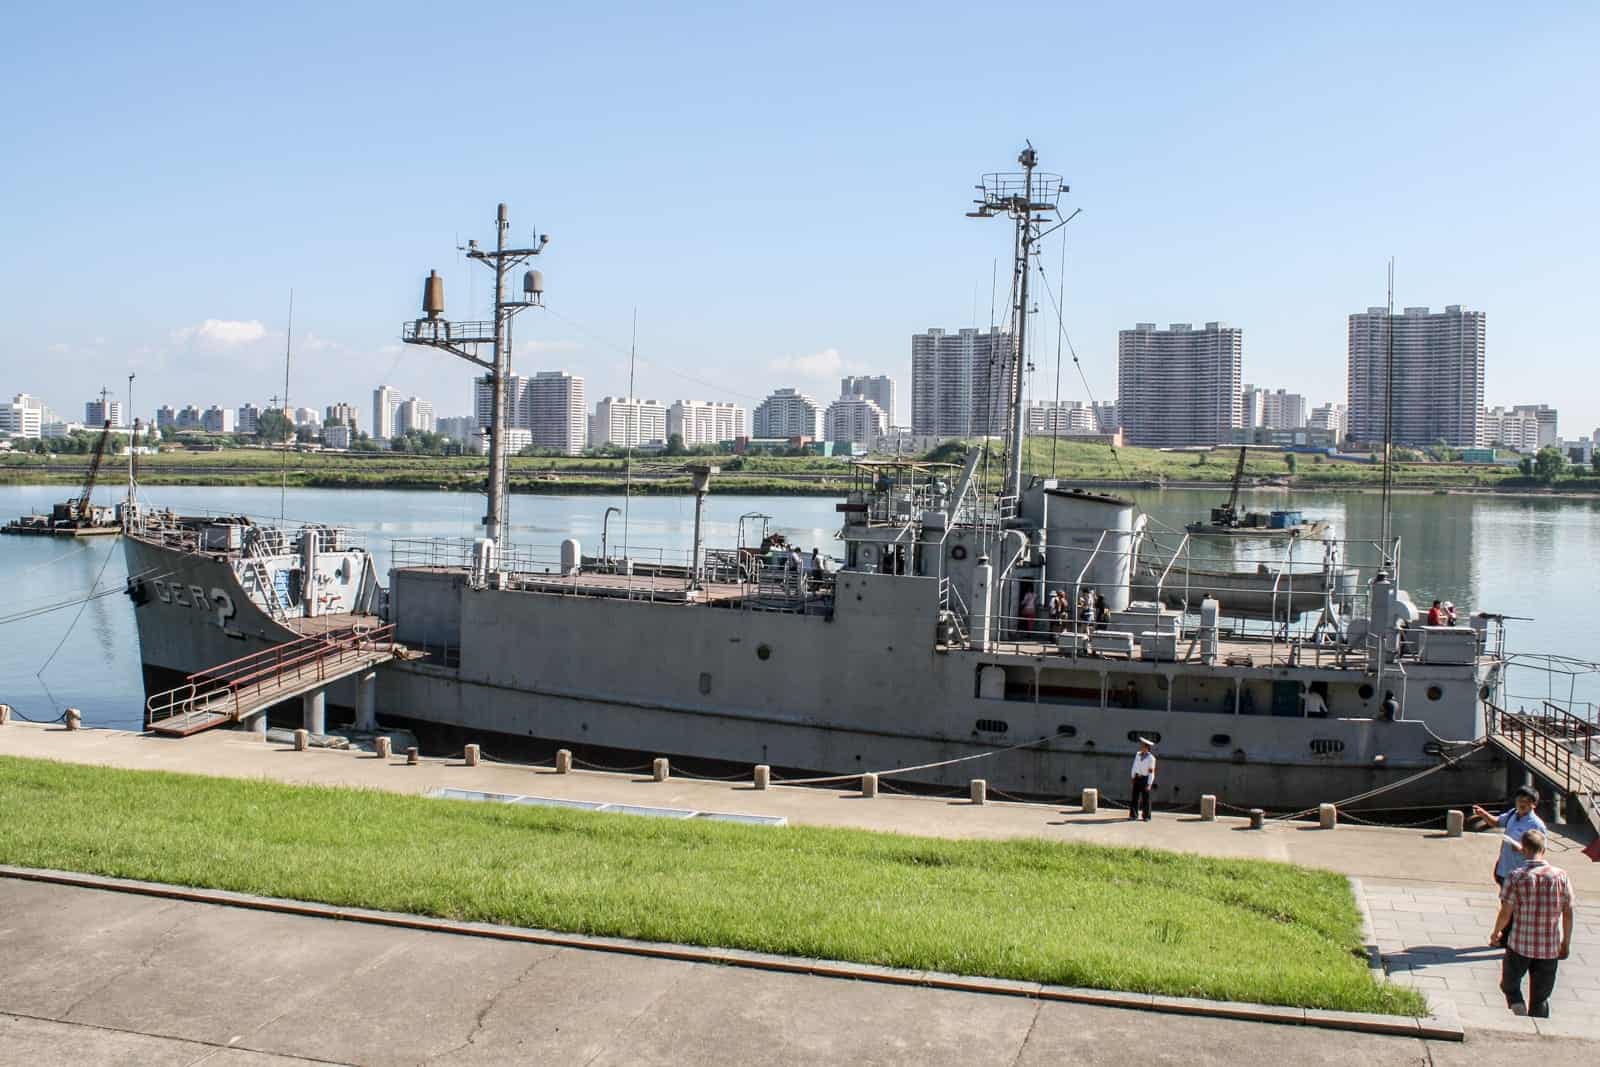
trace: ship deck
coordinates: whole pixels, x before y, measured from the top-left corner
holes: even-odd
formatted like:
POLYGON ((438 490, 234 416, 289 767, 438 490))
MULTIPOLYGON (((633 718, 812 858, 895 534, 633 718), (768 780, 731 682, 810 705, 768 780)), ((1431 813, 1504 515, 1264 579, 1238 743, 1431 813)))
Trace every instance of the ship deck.
MULTIPOLYGON (((732 606, 785 600, 793 603, 796 611, 803 600, 814 604, 819 598, 815 592, 805 596, 764 584, 708 581, 691 590, 683 576, 671 575, 598 573, 586 571, 578 575, 516 573, 508 575, 506 588, 510 590, 568 595, 640 600, 658 603, 705 604, 732 606)), ((463 568, 447 566, 409 566, 406 571, 441 574, 460 574, 463 568)))
MULTIPOLYGON (((1372 666, 1365 651, 1332 641, 1319 642, 1298 638, 1287 640, 1280 637, 1275 641, 1264 635, 1224 632, 1217 644, 1217 656, 1209 668, 1330 670, 1369 673, 1372 666)), ((1112 664, 1132 662, 1197 666, 1204 665, 1200 644, 1189 634, 1177 641, 1175 657, 1166 659, 1145 658, 1136 647, 1132 656, 1116 653, 1078 651, 1077 656, 1057 646, 1053 635, 1040 634, 1036 637, 991 641, 990 651, 1016 655, 1112 664)), ((1480 668, 1499 662, 1494 656, 1480 655, 1476 661, 1480 668)), ((1402 662, 1413 663, 1415 657, 1407 655, 1402 662)))
POLYGON ((297 616, 282 620, 284 625, 302 637, 321 636, 330 632, 348 630, 351 626, 377 628, 385 625, 384 621, 379 615, 359 613, 333 613, 309 618, 297 616))

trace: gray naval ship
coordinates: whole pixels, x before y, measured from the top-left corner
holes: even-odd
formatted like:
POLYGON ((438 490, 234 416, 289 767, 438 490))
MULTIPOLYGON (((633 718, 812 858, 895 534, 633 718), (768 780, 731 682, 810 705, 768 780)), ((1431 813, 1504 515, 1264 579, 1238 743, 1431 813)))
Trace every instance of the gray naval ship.
POLYGON ((404 326, 405 341, 443 349, 482 367, 493 386, 487 512, 483 537, 394 542, 388 574, 344 531, 311 523, 289 531, 240 517, 145 515, 127 531, 126 553, 147 689, 154 692, 241 657, 305 639, 390 626, 409 654, 327 688, 329 720, 450 729, 491 749, 497 736, 783 769, 791 777, 908 769, 896 781, 953 787, 982 776, 993 790, 1037 797, 1064 796, 1091 784, 1120 797, 1138 737, 1155 741, 1161 760, 1156 802, 1184 807, 1213 792, 1226 804, 1290 810, 1385 790, 1378 807, 1461 804, 1503 792, 1509 768, 1482 739, 1488 707, 1502 703, 1506 661, 1502 620, 1479 614, 1461 626, 1426 626, 1398 582, 1399 541, 1318 541, 1311 559, 1227 575, 1190 567, 1191 541, 1152 561, 1148 523, 1130 500, 1025 474, 1023 386, 1029 266, 1037 243, 1059 225, 1060 178, 1039 172, 1030 146, 1019 173, 986 175, 974 217, 1009 217, 1016 229, 1010 356, 996 372, 1007 382, 1005 452, 977 447, 957 466, 894 460, 859 463, 840 512, 838 566, 819 570, 772 543, 705 545, 699 519, 718 469, 691 467, 697 498, 694 544, 688 554, 585 552, 573 538, 554 546, 513 545, 504 538, 506 381, 511 317, 542 302, 543 277, 528 270, 519 295, 508 292, 507 274, 544 247, 509 248, 505 205, 500 205, 496 246, 467 252, 495 271, 493 322, 450 322, 437 275, 424 284, 424 317, 404 326))

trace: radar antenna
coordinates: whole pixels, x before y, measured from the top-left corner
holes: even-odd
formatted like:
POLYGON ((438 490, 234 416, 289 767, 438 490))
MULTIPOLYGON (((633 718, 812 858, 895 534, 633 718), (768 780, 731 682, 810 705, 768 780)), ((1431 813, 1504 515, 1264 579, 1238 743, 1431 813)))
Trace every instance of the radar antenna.
MULTIPOLYGON (((1025 377, 1027 368, 1026 337, 1027 317, 1030 311, 1028 290, 1031 260, 1041 240, 1066 224, 1059 216, 1058 203, 1061 193, 1070 191, 1059 174, 1037 171, 1037 153, 1029 141, 1017 158, 1023 169, 1020 173, 986 173, 977 188, 981 195, 967 217, 985 219, 1002 216, 1012 219, 1015 225, 1010 358, 1003 379, 1010 425, 1007 432, 1008 466, 1002 495, 1015 498, 1021 495, 1023 455, 1026 436, 1025 377)), ((991 411, 994 406, 994 397, 987 398, 991 411)))
POLYGON ((443 279, 434 270, 424 282, 423 317, 402 325, 402 342, 439 348, 486 370, 490 387, 488 507, 483 520, 485 536, 499 543, 505 539, 508 462, 506 451, 506 431, 509 418, 506 392, 511 366, 510 320, 528 307, 542 307, 543 280, 541 271, 527 270, 523 280, 521 299, 510 299, 506 286, 508 272, 542 252, 550 237, 541 234, 529 247, 506 247, 509 225, 506 204, 500 203, 497 212, 495 249, 486 250, 475 239, 468 242, 465 255, 488 266, 494 272, 494 300, 492 321, 452 322, 444 317, 443 279), (489 348, 489 359, 479 355, 484 346, 489 348))

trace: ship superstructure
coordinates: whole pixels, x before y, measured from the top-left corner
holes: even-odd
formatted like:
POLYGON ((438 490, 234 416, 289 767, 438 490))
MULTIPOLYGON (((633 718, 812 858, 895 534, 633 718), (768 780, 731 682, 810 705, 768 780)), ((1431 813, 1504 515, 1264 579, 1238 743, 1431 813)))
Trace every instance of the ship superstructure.
MULTIPOLYGON (((1187 564, 1183 552, 1152 556, 1146 521, 1131 500, 1028 474, 1023 463, 1028 271, 1039 239, 1059 222, 1060 178, 1039 174, 1031 146, 1018 174, 986 176, 975 215, 1015 220, 1015 275, 1010 362, 996 371, 1012 397, 1003 454, 976 447, 959 466, 903 461, 859 462, 840 513, 841 565, 822 569, 773 543, 705 545, 698 516, 718 470, 695 466, 696 533, 689 553, 586 553, 574 538, 555 545, 517 545, 504 538, 504 404, 495 401, 484 537, 394 542, 387 588, 379 586, 368 554, 323 527, 282 534, 243 520, 174 520, 128 537, 129 566, 145 663, 184 675, 317 629, 369 618, 412 653, 376 669, 375 694, 331 693, 332 706, 372 702, 378 715, 411 725, 831 774, 923 767, 904 777, 930 785, 957 785, 979 775, 1002 792, 1056 797, 1093 784, 1116 796, 1137 737, 1159 742, 1159 803, 1190 804, 1207 791, 1234 805, 1291 809, 1393 786, 1392 803, 1455 803, 1498 793, 1506 766, 1481 745, 1486 707, 1498 702, 1505 660, 1499 620, 1481 615, 1462 627, 1424 627, 1398 583, 1398 543, 1336 542, 1236 589, 1187 564)), ((503 204, 495 253, 478 253, 496 272, 494 321, 462 324, 444 319, 441 282, 427 283, 423 318, 406 325, 405 340, 448 349, 500 378, 510 373, 509 317, 542 301, 543 278, 529 271, 520 302, 506 299, 504 271, 545 244, 509 249, 503 204)))

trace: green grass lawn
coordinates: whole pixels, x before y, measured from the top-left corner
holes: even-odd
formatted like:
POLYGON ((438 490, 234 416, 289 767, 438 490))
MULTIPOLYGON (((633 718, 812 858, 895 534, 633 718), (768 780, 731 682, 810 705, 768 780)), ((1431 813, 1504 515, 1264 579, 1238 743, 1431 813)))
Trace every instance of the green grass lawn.
POLYGON ((835 829, 707 824, 82 766, 0 757, 0 862, 453 918, 1080 986, 1408 1015, 1424 1008, 1418 993, 1372 981, 1360 948, 1357 915, 1349 883, 1340 875, 1275 863, 1222 860, 1039 840, 954 841, 835 829))

